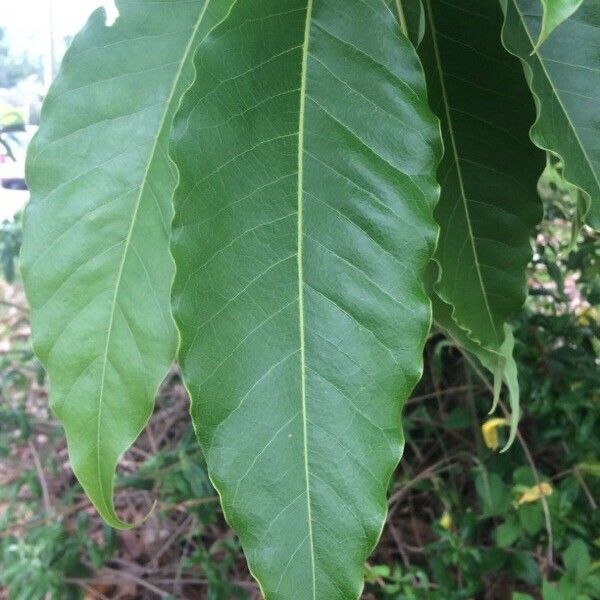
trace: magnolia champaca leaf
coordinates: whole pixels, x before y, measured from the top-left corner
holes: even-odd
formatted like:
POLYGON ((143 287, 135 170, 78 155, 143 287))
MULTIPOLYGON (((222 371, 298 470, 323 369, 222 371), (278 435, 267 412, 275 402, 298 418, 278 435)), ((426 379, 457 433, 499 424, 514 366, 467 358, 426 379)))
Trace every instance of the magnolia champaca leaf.
POLYGON ((119 456, 132 444, 151 414, 157 386, 168 369, 176 351, 177 337, 170 311, 170 289, 174 270, 168 247, 176 171, 166 152, 172 117, 193 74, 191 58, 202 14, 203 1, 172 0, 160 3, 123 0, 117 4, 121 14, 112 27, 106 27, 103 11, 95 12, 70 47, 44 105, 39 132, 32 143, 27 161, 27 177, 32 197, 25 214, 22 271, 32 314, 33 341, 37 354, 48 371, 51 383, 51 405, 65 427, 73 471, 103 517, 114 527, 126 527, 115 512, 112 499, 114 473, 119 456))
POLYGON ((503 48, 500 38, 502 14, 498 4, 462 0, 451 4, 425 0, 427 33, 418 50, 426 69, 431 102, 442 123, 445 152, 439 171, 441 198, 434 214, 441 228, 436 260, 440 268, 439 279, 430 288, 436 322, 456 341, 480 360, 495 375, 493 410, 497 405, 502 381, 507 385, 512 414, 510 442, 514 439, 519 413, 519 396, 516 368, 512 354, 512 336, 506 324, 507 318, 522 306, 526 295, 526 267, 531 255, 530 236, 541 215, 541 206, 536 191, 536 183, 544 163, 544 155, 529 142, 528 132, 535 115, 533 101, 518 62, 503 48))
POLYGON ((500 0, 506 17, 502 38, 508 50, 520 58, 537 104, 537 120, 531 131, 532 140, 541 148, 551 151, 562 158, 565 178, 584 192, 588 204, 587 223, 600 230, 600 128, 599 109, 600 87, 600 3, 596 0, 585 0, 574 14, 560 24, 540 47, 534 50, 542 25, 542 6, 539 0, 500 0))
POLYGON ((441 276, 436 289, 442 300, 451 306, 454 320, 474 342, 497 352, 504 341, 504 322, 524 303, 526 292, 526 266, 531 256, 530 235, 534 226, 541 217, 541 204, 536 192, 536 184, 546 156, 529 141, 528 130, 535 117, 533 101, 518 62, 504 49, 500 40, 502 13, 497 3, 466 0, 450 3, 425 0, 427 33, 418 50, 426 69, 431 103, 442 122, 445 154, 439 169, 441 196, 435 215, 440 227, 440 238, 435 258, 441 266, 441 276))
POLYGON ((443 301, 435 291, 434 287, 439 275, 439 266, 436 260, 432 260, 428 268, 425 279, 427 291, 432 301, 434 323, 443 333, 459 347, 471 354, 494 376, 494 400, 490 414, 496 410, 499 399, 502 383, 506 386, 511 414, 510 425, 510 433, 504 449, 510 448, 516 436, 520 411, 520 394, 517 367, 513 354, 514 344, 514 338, 512 330, 508 324, 504 324, 504 342, 496 349, 488 349, 470 339, 465 330, 458 326, 452 316, 452 307, 443 301))
POLYGON ((543 9, 542 25, 536 45, 536 49, 541 45, 554 30, 558 26, 572 15, 581 5, 583 0, 541 0, 543 9))
POLYGON ((174 288, 174 309, 182 337, 180 359, 192 402, 192 417, 227 518, 240 536, 250 567, 268 600, 352 600, 361 594, 364 561, 376 543, 386 516, 386 485, 402 451, 401 408, 421 372, 421 352, 430 322, 430 307, 421 281, 438 233, 431 213, 438 194, 434 175, 440 149, 438 124, 428 108, 422 70, 413 48, 400 32, 395 16, 382 0, 230 0, 231 9, 198 46, 195 83, 186 95, 174 126, 173 156, 182 176, 176 196, 173 247, 177 270, 174 288))

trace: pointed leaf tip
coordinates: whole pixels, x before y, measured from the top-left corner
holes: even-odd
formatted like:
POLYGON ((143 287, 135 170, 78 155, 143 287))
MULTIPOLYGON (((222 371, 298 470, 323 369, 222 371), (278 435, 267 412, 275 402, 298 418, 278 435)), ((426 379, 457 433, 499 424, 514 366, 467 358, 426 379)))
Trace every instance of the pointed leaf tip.
POLYGON ((151 414, 158 385, 170 367, 177 345, 177 334, 170 310, 170 290, 175 268, 168 247, 176 176, 166 150, 173 114, 192 76, 191 55, 204 4, 203 0, 171 0, 168 12, 160 2, 120 2, 120 17, 108 28, 104 11, 96 10, 71 45, 43 106, 39 131, 30 145, 27 161, 27 179, 31 192, 23 223, 22 274, 31 311, 34 350, 50 376, 50 405, 66 429, 72 467, 84 489, 108 523, 120 529, 134 526, 120 519, 113 506, 114 473, 120 456, 136 440, 151 414))
POLYGON ((183 176, 175 199, 176 215, 172 248, 177 265, 174 293, 175 314, 182 334, 180 361, 192 401, 192 418, 229 523, 238 531, 251 570, 269 600, 286 600, 299 596, 313 600, 351 600, 359 597, 364 581, 364 562, 376 543, 385 519, 387 484, 402 452, 401 409, 422 368, 422 350, 430 323, 430 306, 420 282, 438 233, 431 213, 439 192, 434 173, 440 151, 439 124, 428 108, 423 71, 411 44, 401 33, 396 19, 382 0, 289 0, 231 1, 231 10, 199 48, 196 81, 183 100, 171 152, 183 176))
POLYGON ((570 17, 581 5, 584 0, 541 0, 543 8, 543 13, 542 24, 537 42, 531 52, 532 55, 536 53, 540 47, 558 26, 570 17))

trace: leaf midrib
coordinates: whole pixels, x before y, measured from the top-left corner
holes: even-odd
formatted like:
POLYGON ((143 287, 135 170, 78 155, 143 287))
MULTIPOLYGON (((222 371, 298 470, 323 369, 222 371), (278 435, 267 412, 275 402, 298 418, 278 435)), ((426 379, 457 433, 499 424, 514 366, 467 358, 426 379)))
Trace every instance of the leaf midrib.
POLYGON ((207 10, 210 0, 206 1, 191 32, 178 68, 175 74, 171 88, 165 102, 165 109, 162 115, 143 174, 142 181, 131 218, 130 225, 124 242, 124 247, 115 282, 115 288, 111 304, 108 328, 103 358, 96 425, 97 432, 96 441, 97 475, 100 496, 107 514, 114 513, 114 509, 109 508, 102 481, 101 466, 100 437, 103 401, 109 350, 113 330, 115 313, 125 264, 129 250, 139 211, 149 177, 150 168, 158 149, 158 144, 185 65, 188 59, 195 39, 207 10))
POLYGON ((297 260, 299 300, 299 313, 301 388, 303 434, 303 450, 307 503, 307 518, 312 574, 312 599, 316 600, 316 579, 310 486, 309 479, 308 448, 308 418, 306 396, 306 366, 305 343, 304 304, 303 247, 303 167, 304 145, 304 126, 306 107, 307 77, 311 20, 312 16, 313 0, 307 0, 307 7, 303 47, 301 77, 298 140, 298 180, 297 184, 298 196, 297 202, 298 214, 298 221, 297 260))
POLYGON ((441 65, 441 59, 437 39, 437 31, 435 25, 433 13, 431 6, 431 0, 425 0, 429 19, 436 63, 440 84, 451 143, 454 162, 456 166, 461 198, 469 234, 469 240, 474 256, 476 270, 487 314, 497 343, 500 337, 496 328, 488 300, 486 287, 484 283, 479 261, 471 219, 467 203, 467 196, 462 173, 453 127, 445 81, 441 65))

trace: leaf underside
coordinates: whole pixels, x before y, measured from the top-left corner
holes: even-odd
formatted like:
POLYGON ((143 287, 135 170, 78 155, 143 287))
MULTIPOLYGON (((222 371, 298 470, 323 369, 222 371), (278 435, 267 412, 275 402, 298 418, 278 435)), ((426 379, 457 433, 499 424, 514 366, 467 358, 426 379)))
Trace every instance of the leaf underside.
POLYGON ((107 522, 116 527, 128 526, 115 513, 112 497, 117 460, 139 434, 151 413, 157 387, 169 367, 176 351, 177 336, 170 310, 170 290, 174 269, 168 247, 176 173, 167 152, 172 116, 193 73, 191 62, 193 42, 203 5, 203 1, 171 0, 168 12, 158 3, 123 0, 117 4, 121 14, 112 27, 106 27, 104 12, 96 11, 70 47, 44 105, 40 130, 31 144, 27 164, 27 177, 32 197, 25 214, 22 271, 31 311, 34 349, 50 375, 51 387, 50 404, 65 427, 73 469, 85 490, 107 522))
POLYGON ((542 7, 539 0, 500 0, 506 16, 502 39, 508 50, 521 59, 530 86, 536 101, 538 118, 531 131, 532 140, 541 148, 551 151, 562 158, 565 178, 584 192, 588 206, 587 223, 600 230, 600 118, 598 120, 600 91, 600 4, 595 0, 585 0, 574 14, 560 24, 538 49, 534 51, 535 44, 542 26, 542 7))
POLYGON ((496 3, 482 3, 475 0, 455 0, 449 3, 426 0, 427 34, 419 48, 419 54, 427 70, 429 95, 434 109, 442 121, 445 154, 439 169, 439 179, 442 191, 435 215, 440 227, 440 237, 435 257, 441 266, 441 278, 436 287, 441 298, 452 307, 452 315, 457 325, 465 331, 474 342, 492 351, 498 351, 504 340, 504 324, 507 318, 522 306, 526 295, 526 266, 531 257, 530 234, 541 217, 541 204, 536 192, 536 183, 544 164, 544 153, 536 151, 527 134, 535 115, 533 102, 519 63, 503 47, 500 40, 502 13, 496 3))
POLYGON ((511 414, 509 435, 504 450, 508 449, 516 438, 520 413, 520 390, 518 380, 517 365, 513 355, 514 345, 514 337, 510 325, 504 324, 504 341, 497 349, 491 350, 475 342, 468 336, 466 331, 457 325, 452 315, 452 307, 441 299, 434 289, 439 277, 439 266, 436 260, 432 260, 426 274, 426 288, 432 303, 434 324, 459 348, 475 357, 494 377, 494 401, 489 414, 496 410, 502 383, 507 387, 507 396, 511 414))
MULTIPOLYGON (((421 373, 421 352, 430 322, 430 307, 420 281, 437 237, 432 212, 438 191, 434 176, 439 153, 439 126, 427 107, 424 78, 417 58, 384 0, 260 0, 238 0, 204 38, 195 60, 196 78, 175 121, 172 154, 182 176, 175 200, 173 251, 178 268, 174 286, 174 311, 182 336, 180 359, 192 402, 192 417, 226 516, 240 537, 251 568, 268 600, 347 600, 361 595, 364 562, 379 536, 385 518, 387 482, 402 452, 401 408, 421 373)), ((216 9, 228 3, 214 1, 216 9)))

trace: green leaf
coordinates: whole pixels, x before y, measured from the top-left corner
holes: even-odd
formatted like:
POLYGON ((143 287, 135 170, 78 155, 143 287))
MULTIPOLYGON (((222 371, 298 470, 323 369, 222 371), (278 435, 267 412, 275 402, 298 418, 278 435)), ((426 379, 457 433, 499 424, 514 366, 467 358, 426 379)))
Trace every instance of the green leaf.
POLYGON ((113 504, 114 471, 119 458, 140 433, 151 413, 157 387, 172 362, 178 339, 170 311, 170 290, 174 269, 168 247, 176 171, 166 152, 173 113, 193 74, 191 57, 203 5, 203 1, 173 0, 166 11, 160 3, 120 1, 120 16, 112 27, 106 27, 104 11, 96 11, 72 44, 44 105, 40 130, 31 145, 26 169, 32 196, 25 215, 22 271, 32 312, 33 340, 36 352, 50 374, 52 407, 65 427, 73 471, 103 517, 114 527, 127 527, 116 514, 113 504))
POLYGON ((512 600, 534 600, 534 598, 530 595, 526 593, 518 592, 512 592, 511 599, 512 600))
POLYGON ((541 214, 541 205, 536 193, 536 182, 546 159, 528 140, 528 129, 534 118, 533 102, 517 61, 507 54, 500 41, 502 14, 496 4, 460 0, 451 4, 426 1, 427 34, 418 50, 426 69, 429 93, 435 110, 441 119, 446 152, 439 171, 442 194, 435 214, 440 226, 440 238, 435 258, 441 269, 439 280, 430 292, 434 307, 434 319, 447 334, 480 360, 495 375, 493 412, 498 401, 502 382, 508 387, 512 418, 508 447, 516 435, 519 411, 519 394, 516 365, 512 356, 514 341, 505 320, 524 303, 526 292, 525 268, 531 256, 530 235, 541 214))
MULTIPOLYGON (((509 567, 511 573, 518 579, 520 579, 533 586, 539 587, 540 582, 540 571, 539 566, 535 558, 530 554, 523 552, 516 552, 510 556, 509 567)), ((562 596, 560 600, 564 600, 562 596)))
POLYGON ((524 504, 519 507, 518 512, 520 522, 523 529, 528 535, 533 536, 537 535, 541 531, 544 526, 544 517, 543 510, 539 501, 531 504, 524 504))
POLYGON ((520 538, 522 530, 520 525, 510 514, 506 521, 497 527, 495 531, 496 544, 501 548, 505 548, 511 546, 520 538))
POLYGON ((600 230, 600 121, 598 117, 598 99, 600 95, 600 58, 597 51, 600 46, 600 13, 596 0, 585 0, 577 11, 557 28, 540 48, 535 49, 535 41, 542 27, 542 7, 539 0, 500 0, 506 17, 502 38, 507 49, 520 58, 537 105, 537 120, 531 131, 532 140, 541 148, 547 149, 562 158, 565 178, 585 193, 588 207, 587 223, 600 230))
POLYGON ((441 119, 445 154, 438 173, 443 192, 434 215, 441 227, 436 259, 443 269, 436 289, 442 300, 452 307, 454 320, 475 343, 498 353, 505 339, 504 325, 507 318, 522 306, 526 295, 526 266, 531 256, 530 234, 541 217, 541 206, 536 191, 536 183, 545 162, 545 155, 535 150, 528 137, 528 130, 534 119, 534 104, 517 60, 505 51, 500 40, 502 13, 496 3, 459 0, 450 3, 425 0, 428 32, 418 50, 427 74, 429 95, 435 111, 441 119))
POLYGON ((434 290, 439 270, 437 261, 432 260, 427 270, 425 280, 428 294, 432 301, 433 313, 433 319, 437 327, 441 329, 446 336, 466 351, 474 355, 481 364, 494 375, 494 400, 490 413, 494 412, 500 396, 500 389, 502 382, 506 385, 511 413, 511 424, 509 437, 503 451, 507 450, 513 443, 517 433, 517 429, 520 412, 520 395, 517 365, 513 356, 514 338, 511 327, 505 323, 504 328, 505 339, 497 350, 488 349, 473 341, 462 328, 458 326, 452 317, 452 307, 443 301, 434 290))
POLYGON ((192 417, 227 518, 239 535, 250 566, 268 599, 348 600, 360 596, 364 561, 376 543, 386 516, 386 486, 402 452, 401 408, 421 372, 421 353, 430 322, 430 306, 420 282, 437 238, 432 212, 437 196, 435 169, 439 155, 439 125, 427 106, 423 74, 416 53, 399 30, 396 18, 382 0, 260 0, 231 0, 231 10, 198 48, 195 83, 184 99, 174 130, 173 155, 182 175, 177 194, 172 250, 177 264, 173 306, 182 336, 180 359, 192 402, 192 417))
POLYGON ((560 24, 571 16, 581 5, 584 0, 541 0, 543 11, 542 25, 536 45, 536 51, 548 37, 560 24))
POLYGON ((488 472, 483 467, 476 472, 475 479, 475 486, 482 504, 482 518, 489 518, 501 515, 506 513, 510 504, 510 493, 506 486, 498 474, 488 472))
POLYGON ((563 558, 565 569, 575 577, 576 581, 581 582, 584 580, 591 566, 591 558, 586 544, 581 540, 576 540, 571 543, 565 552, 563 558))
POLYGON ((560 592, 549 582, 545 580, 542 586, 542 596, 543 600, 565 600, 561 596, 560 592))
POLYGON ((422 0, 386 0, 389 7, 397 16, 400 27, 404 34, 408 37, 415 47, 419 46, 425 34, 425 12, 422 0))

